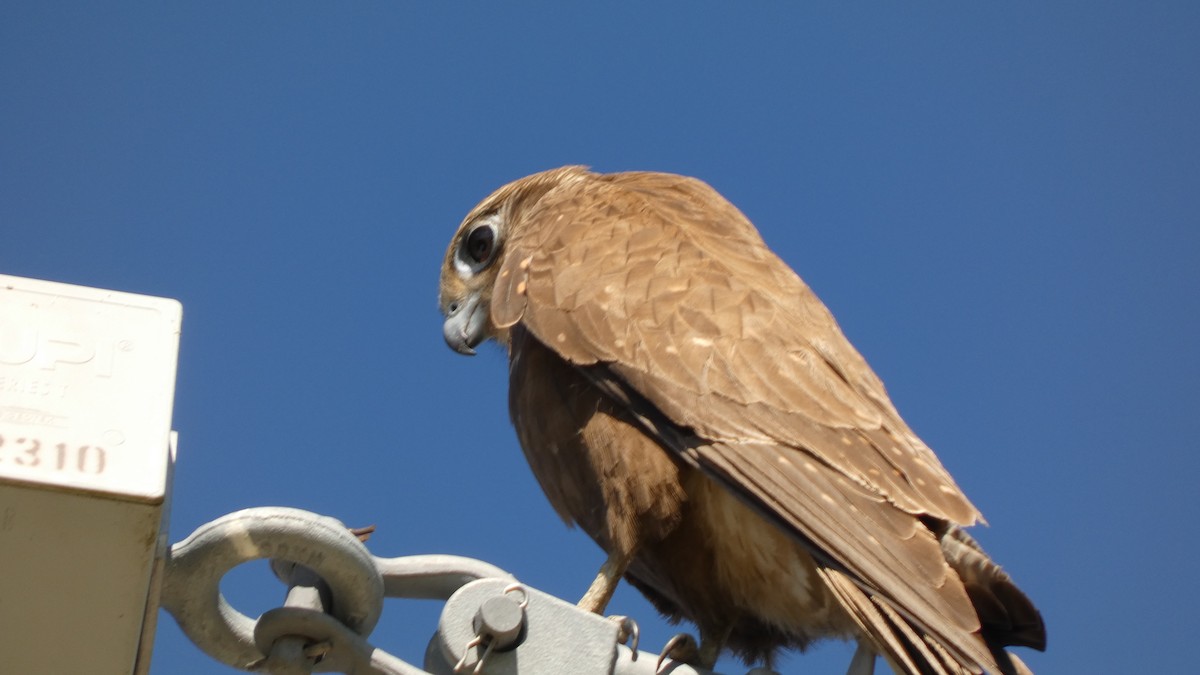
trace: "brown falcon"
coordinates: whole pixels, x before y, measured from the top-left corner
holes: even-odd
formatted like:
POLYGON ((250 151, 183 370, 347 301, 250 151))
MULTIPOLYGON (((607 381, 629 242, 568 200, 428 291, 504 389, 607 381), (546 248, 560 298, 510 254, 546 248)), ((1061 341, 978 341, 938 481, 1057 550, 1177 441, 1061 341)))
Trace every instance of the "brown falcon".
POLYGON ((578 523, 609 555, 580 605, 601 614, 623 576, 670 618, 691 620, 701 633, 698 663, 709 668, 726 646, 748 662, 769 661, 774 651, 828 637, 859 640, 860 652, 881 654, 897 673, 1028 672, 1004 646, 1045 647, 1045 630, 1039 612, 1003 571, 961 530, 982 518, 932 452, 901 419, 878 379, 812 291, 764 242, 747 218, 709 186, 693 178, 650 172, 600 174, 573 165, 533 175, 500 188, 468 213, 449 246, 441 273, 440 298, 447 344, 464 355, 489 337, 507 347, 510 363, 509 410, 527 460, 554 508, 569 523, 578 523))

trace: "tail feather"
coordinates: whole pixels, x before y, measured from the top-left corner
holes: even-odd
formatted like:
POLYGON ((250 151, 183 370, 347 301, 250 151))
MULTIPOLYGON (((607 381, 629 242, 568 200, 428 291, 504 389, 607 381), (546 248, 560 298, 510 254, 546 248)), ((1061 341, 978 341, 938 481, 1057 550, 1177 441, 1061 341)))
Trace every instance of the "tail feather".
POLYGON ((877 647, 883 651, 896 672, 918 672, 916 665, 899 639, 888 626, 886 621, 872 602, 859 588, 844 575, 837 571, 821 566, 818 571, 826 584, 860 629, 877 647))
POLYGON ((960 658, 956 658, 934 639, 922 638, 918 630, 886 602, 870 596, 849 578, 837 570, 821 567, 819 573, 834 595, 862 631, 876 647, 895 672, 916 675, 964 675, 981 673, 985 668, 994 668, 992 663, 979 664, 973 668, 964 666, 960 658))
POLYGON ((916 627, 885 600, 867 593, 843 573, 831 568, 820 568, 820 574, 839 602, 896 672, 917 675, 964 675, 985 672, 1001 675, 1033 675, 1028 667, 1016 656, 1004 650, 1008 646, 1022 646, 1045 650, 1046 634, 1043 619, 1034 605, 1003 570, 990 559, 976 541, 959 528, 943 523, 929 523, 939 539, 947 562, 960 578, 980 621, 979 636, 993 659, 982 661, 951 652, 944 644, 916 627))
POLYGON ((941 660, 947 672, 968 674, 971 671, 962 667, 960 663, 954 659, 952 655, 938 642, 928 636, 925 636, 925 641, 927 645, 941 660))
POLYGON ((981 672, 977 669, 967 669, 956 659, 951 658, 943 660, 942 656, 949 656, 944 649, 930 647, 938 643, 929 637, 924 639, 917 632, 912 625, 886 603, 875 598, 871 599, 886 617, 893 631, 902 638, 909 652, 919 664, 919 672, 923 675, 964 675, 981 672))
POLYGON ((1040 613, 1029 599, 1003 570, 991 560, 973 538, 957 527, 946 527, 944 533, 938 533, 945 558, 960 578, 981 622, 981 634, 994 653, 1007 646, 1025 646, 1041 651, 1046 648, 1046 629, 1040 613))

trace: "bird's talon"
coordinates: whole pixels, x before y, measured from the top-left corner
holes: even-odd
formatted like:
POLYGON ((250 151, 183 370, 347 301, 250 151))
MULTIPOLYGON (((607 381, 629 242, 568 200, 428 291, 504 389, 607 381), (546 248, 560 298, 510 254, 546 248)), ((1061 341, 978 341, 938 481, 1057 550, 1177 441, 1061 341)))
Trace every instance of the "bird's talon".
POLYGON ((655 673, 661 673, 665 661, 669 660, 689 664, 697 663, 699 656, 699 646, 694 637, 685 633, 679 633, 672 637, 663 648, 656 664, 655 673))
POLYGON ((640 630, 638 624, 630 617, 618 615, 606 617, 606 619, 617 624, 619 629, 617 640, 618 643, 629 647, 631 651, 631 661, 637 661, 640 630))

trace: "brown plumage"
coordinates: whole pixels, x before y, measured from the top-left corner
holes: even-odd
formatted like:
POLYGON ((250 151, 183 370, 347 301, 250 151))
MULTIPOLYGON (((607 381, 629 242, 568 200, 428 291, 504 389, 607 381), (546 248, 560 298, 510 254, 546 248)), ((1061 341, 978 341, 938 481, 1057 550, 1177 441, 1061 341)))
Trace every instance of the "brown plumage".
POLYGON ((509 347, 511 416, 529 464, 559 515, 583 528, 610 555, 580 605, 601 613, 623 575, 669 617, 692 620, 701 632, 701 663, 709 666, 726 645, 749 661, 769 660, 774 651, 828 637, 858 639, 902 673, 1027 672, 1005 645, 1044 648, 1045 632, 1039 612, 961 528, 981 518, 934 455, 900 418, 875 374, 845 338, 830 313, 792 270, 769 250, 749 220, 710 187, 695 179, 660 173, 593 174, 581 167, 566 167, 523 178, 496 191, 468 214, 449 246, 442 272, 440 297, 446 342, 464 354, 489 337, 509 347))

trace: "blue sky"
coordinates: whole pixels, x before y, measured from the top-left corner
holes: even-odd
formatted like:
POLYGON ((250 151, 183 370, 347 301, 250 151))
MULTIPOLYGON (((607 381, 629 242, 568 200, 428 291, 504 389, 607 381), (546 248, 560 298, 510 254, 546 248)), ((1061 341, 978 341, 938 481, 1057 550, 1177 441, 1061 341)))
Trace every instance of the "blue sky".
MULTIPOLYGON (((973 532, 1040 606, 1049 628, 1049 652, 1022 654, 1037 673, 1190 671, 1200 589, 1188 566, 1197 556, 1198 300, 1200 289, 1200 10, 1195 3, 844 4, 819 9, 767 3, 459 4, 441 3, 5 3, 0 6, 0 269, 4 273, 177 298, 185 308, 174 422, 181 436, 170 531, 176 542, 205 521, 250 505, 289 505, 380 528, 370 547, 379 556, 448 552, 487 559, 541 589, 574 601, 586 588, 604 556, 584 535, 563 527, 532 480, 506 417, 506 366, 499 348, 467 360, 444 347, 435 297, 440 258, 462 215, 498 185, 538 170, 576 162, 604 171, 651 169, 701 176, 749 214, 771 246, 814 287, 888 386, 894 401, 992 523, 973 532)), ((438 612, 432 603, 392 601, 373 641, 417 663, 438 612)), ((234 673, 206 658, 164 616, 154 655, 154 674, 234 673)), ((283 596, 263 567, 250 566, 227 577, 231 602, 250 614, 272 608, 283 596)), ((633 590, 623 589, 611 609, 640 619, 646 647, 656 649, 673 632, 633 590)), ((835 643, 783 661, 782 672, 843 672, 850 648, 835 643)))

